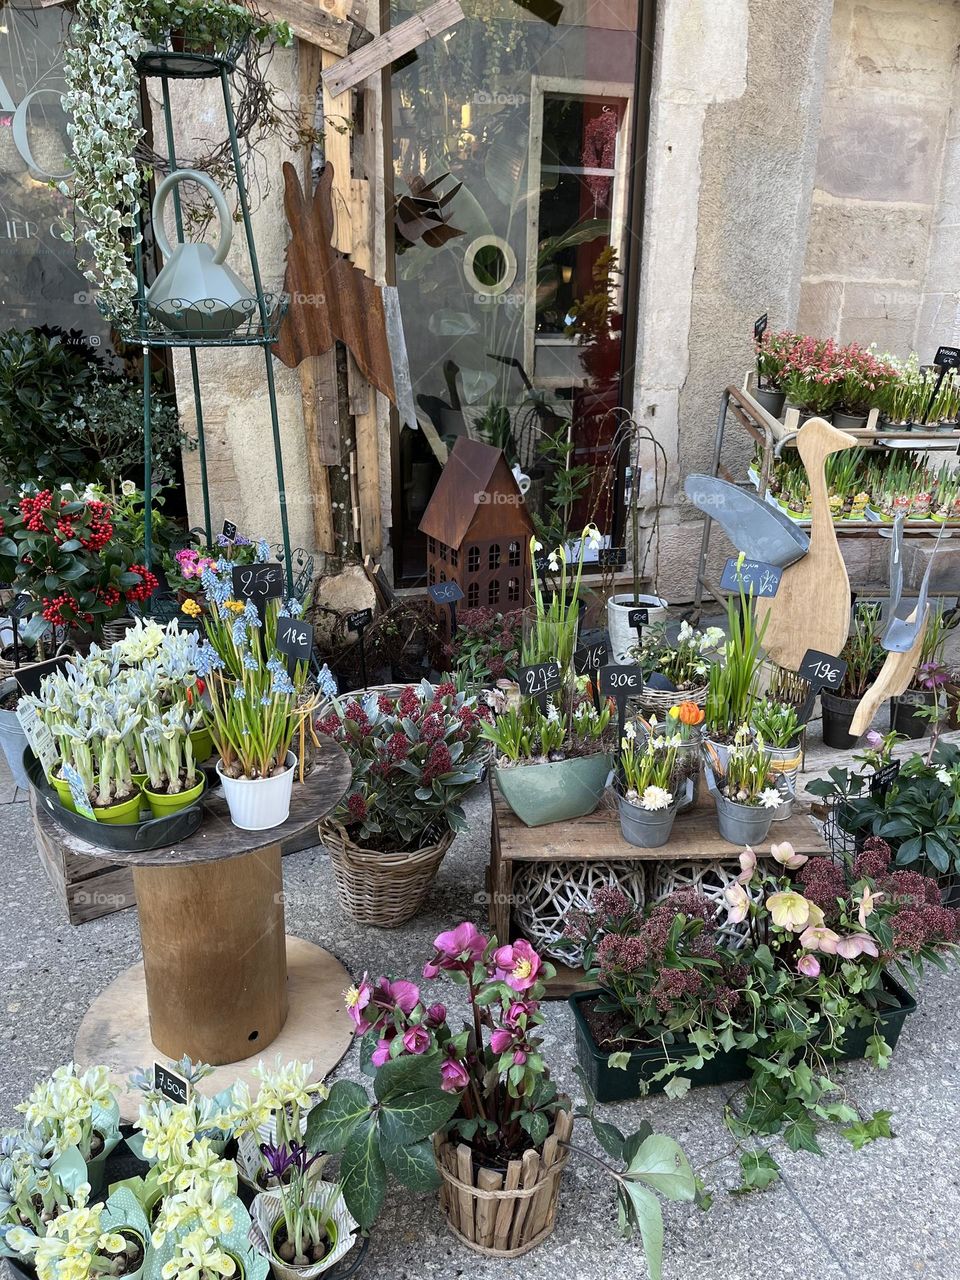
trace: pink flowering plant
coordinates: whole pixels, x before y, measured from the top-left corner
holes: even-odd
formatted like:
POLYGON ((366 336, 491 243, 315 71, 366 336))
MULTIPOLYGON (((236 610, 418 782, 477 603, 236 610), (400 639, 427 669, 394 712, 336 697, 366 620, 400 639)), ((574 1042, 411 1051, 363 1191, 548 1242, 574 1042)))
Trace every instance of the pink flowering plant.
POLYGON ((466 825, 460 798, 479 780, 483 765, 477 751, 480 740, 481 718, 474 699, 457 690, 450 680, 435 686, 426 681, 406 687, 398 694, 377 692, 341 699, 334 697, 316 725, 318 731, 329 735, 346 750, 353 770, 352 784, 336 815, 356 844, 392 852, 419 848, 430 839, 439 838, 447 828, 460 832, 466 825))
MULTIPOLYGON (((938 882, 911 871, 895 870, 887 842, 872 837, 848 864, 797 853, 788 842, 772 845, 769 857, 759 858, 748 848, 741 856, 741 874, 726 887, 720 908, 692 890, 676 894, 645 912, 614 889, 600 892, 591 912, 578 914, 568 923, 567 938, 583 949, 588 970, 600 987, 586 1017, 595 1042, 611 1050, 611 1065, 625 1065, 620 1056, 650 1044, 662 1045, 664 1066, 647 1077, 647 1085, 664 1081, 667 1094, 682 1097, 692 1082, 688 1076, 721 1053, 741 1053, 749 1078, 737 1106, 728 1108, 727 1124, 739 1138, 780 1133, 789 1147, 822 1154, 816 1132, 821 1121, 833 1121, 856 1149, 875 1138, 891 1136, 889 1112, 879 1111, 865 1120, 848 1099, 833 1070, 854 1033, 865 1041, 867 1060, 883 1069, 892 1057, 880 1015, 902 1005, 890 973, 911 989, 927 964, 945 968, 945 956, 958 954, 960 912, 943 906, 938 882)), ((742 1161, 748 1183, 753 1164, 742 1161)))
MULTIPOLYGON (((446 1004, 432 999, 417 983, 404 979, 365 977, 345 995, 348 1010, 360 1035, 363 1070, 374 1079, 375 1100, 371 1103, 362 1085, 339 1080, 309 1117, 306 1140, 309 1151, 343 1152, 340 1174, 346 1206, 363 1228, 371 1226, 383 1202, 388 1174, 415 1191, 440 1186, 430 1139, 435 1132, 471 1146, 477 1164, 499 1168, 547 1140, 558 1111, 570 1109, 570 1101, 559 1094, 542 1053, 544 983, 556 970, 523 938, 504 945, 481 934, 473 923, 465 922, 435 938, 433 954, 422 969, 425 982, 445 979, 465 990, 469 1015, 459 1026, 446 1004)), ((652 1133, 649 1125, 629 1137, 595 1118, 593 1098, 576 1113, 590 1120, 606 1154, 626 1167, 619 1170, 589 1152, 567 1145, 604 1169, 615 1181, 624 1236, 639 1228, 653 1276, 659 1275, 660 1208, 649 1186, 672 1199, 693 1200, 697 1183, 680 1148, 672 1140, 652 1133)))

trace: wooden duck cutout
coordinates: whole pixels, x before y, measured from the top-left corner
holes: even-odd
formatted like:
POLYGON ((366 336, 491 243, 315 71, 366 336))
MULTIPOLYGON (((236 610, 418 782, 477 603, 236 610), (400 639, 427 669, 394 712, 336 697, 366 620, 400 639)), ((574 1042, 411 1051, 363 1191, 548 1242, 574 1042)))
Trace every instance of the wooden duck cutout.
POLYGON ((833 427, 821 418, 813 418, 801 427, 796 437, 796 447, 805 467, 810 485, 812 513, 809 550, 803 558, 784 569, 778 592, 773 598, 760 597, 756 602, 758 626, 766 625, 762 645, 771 661, 789 670, 797 671, 808 649, 838 656, 847 640, 850 622, 851 595, 848 574, 840 551, 829 503, 825 464, 830 454, 856 446, 856 438, 833 427))

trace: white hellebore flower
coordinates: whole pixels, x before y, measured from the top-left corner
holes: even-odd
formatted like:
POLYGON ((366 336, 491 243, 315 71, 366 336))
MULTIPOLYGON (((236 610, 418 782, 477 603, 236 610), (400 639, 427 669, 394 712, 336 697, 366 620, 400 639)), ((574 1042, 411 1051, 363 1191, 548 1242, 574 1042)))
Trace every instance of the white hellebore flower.
POLYGON ((723 893, 724 903, 728 912, 727 922, 731 924, 737 924, 743 922, 747 917, 751 902, 749 895, 741 883, 735 882, 726 886, 723 893))
POLYGON ((808 859, 806 855, 796 853, 790 842, 785 841, 780 843, 771 845, 771 855, 780 865, 789 870, 796 870, 803 866, 808 859))

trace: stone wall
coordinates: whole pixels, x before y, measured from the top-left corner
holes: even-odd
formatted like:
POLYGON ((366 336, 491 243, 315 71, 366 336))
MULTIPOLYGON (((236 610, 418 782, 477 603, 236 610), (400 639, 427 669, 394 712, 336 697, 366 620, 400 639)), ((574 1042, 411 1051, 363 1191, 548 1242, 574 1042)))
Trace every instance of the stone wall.
POLYGON ((956 109, 960 6, 953 0, 836 0, 810 229, 798 323, 803 330, 843 341, 876 342, 880 350, 902 355, 917 349, 922 360, 931 360, 938 345, 958 339, 960 184, 960 128, 956 109))
MULTIPOLYGON (((654 427, 671 465, 666 507, 661 514, 658 589, 674 603, 692 600, 702 523, 682 497, 682 478, 691 471, 710 470, 721 391, 731 381, 738 382, 751 361, 753 320, 766 310, 774 327, 793 322, 798 301, 819 127, 819 113, 830 26, 831 0, 728 0, 721 6, 706 0, 662 0, 656 53, 643 253, 637 409, 654 427)), ((725 462, 734 468, 749 453, 744 438, 732 431, 725 462)), ((730 554, 719 532, 715 540, 717 557, 730 554)))

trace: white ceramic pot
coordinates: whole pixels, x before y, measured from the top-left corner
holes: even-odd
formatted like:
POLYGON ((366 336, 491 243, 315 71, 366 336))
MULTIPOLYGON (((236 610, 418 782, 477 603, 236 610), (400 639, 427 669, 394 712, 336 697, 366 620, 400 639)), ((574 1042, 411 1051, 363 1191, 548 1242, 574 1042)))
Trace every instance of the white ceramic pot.
POLYGON ((613 661, 622 663, 629 661, 629 650, 638 644, 637 630, 629 625, 629 614, 633 608, 645 608, 648 613, 648 624, 660 623, 666 620, 668 603, 660 597, 649 595, 641 595, 636 599, 631 591, 610 597, 607 603, 607 622, 610 641, 610 650, 613 661))
POLYGON ((282 824, 289 815, 293 781, 298 757, 292 752, 288 752, 285 763, 287 767, 284 773, 275 777, 256 779, 232 779, 222 774, 220 761, 216 765, 233 824, 244 830, 266 830, 282 824))

